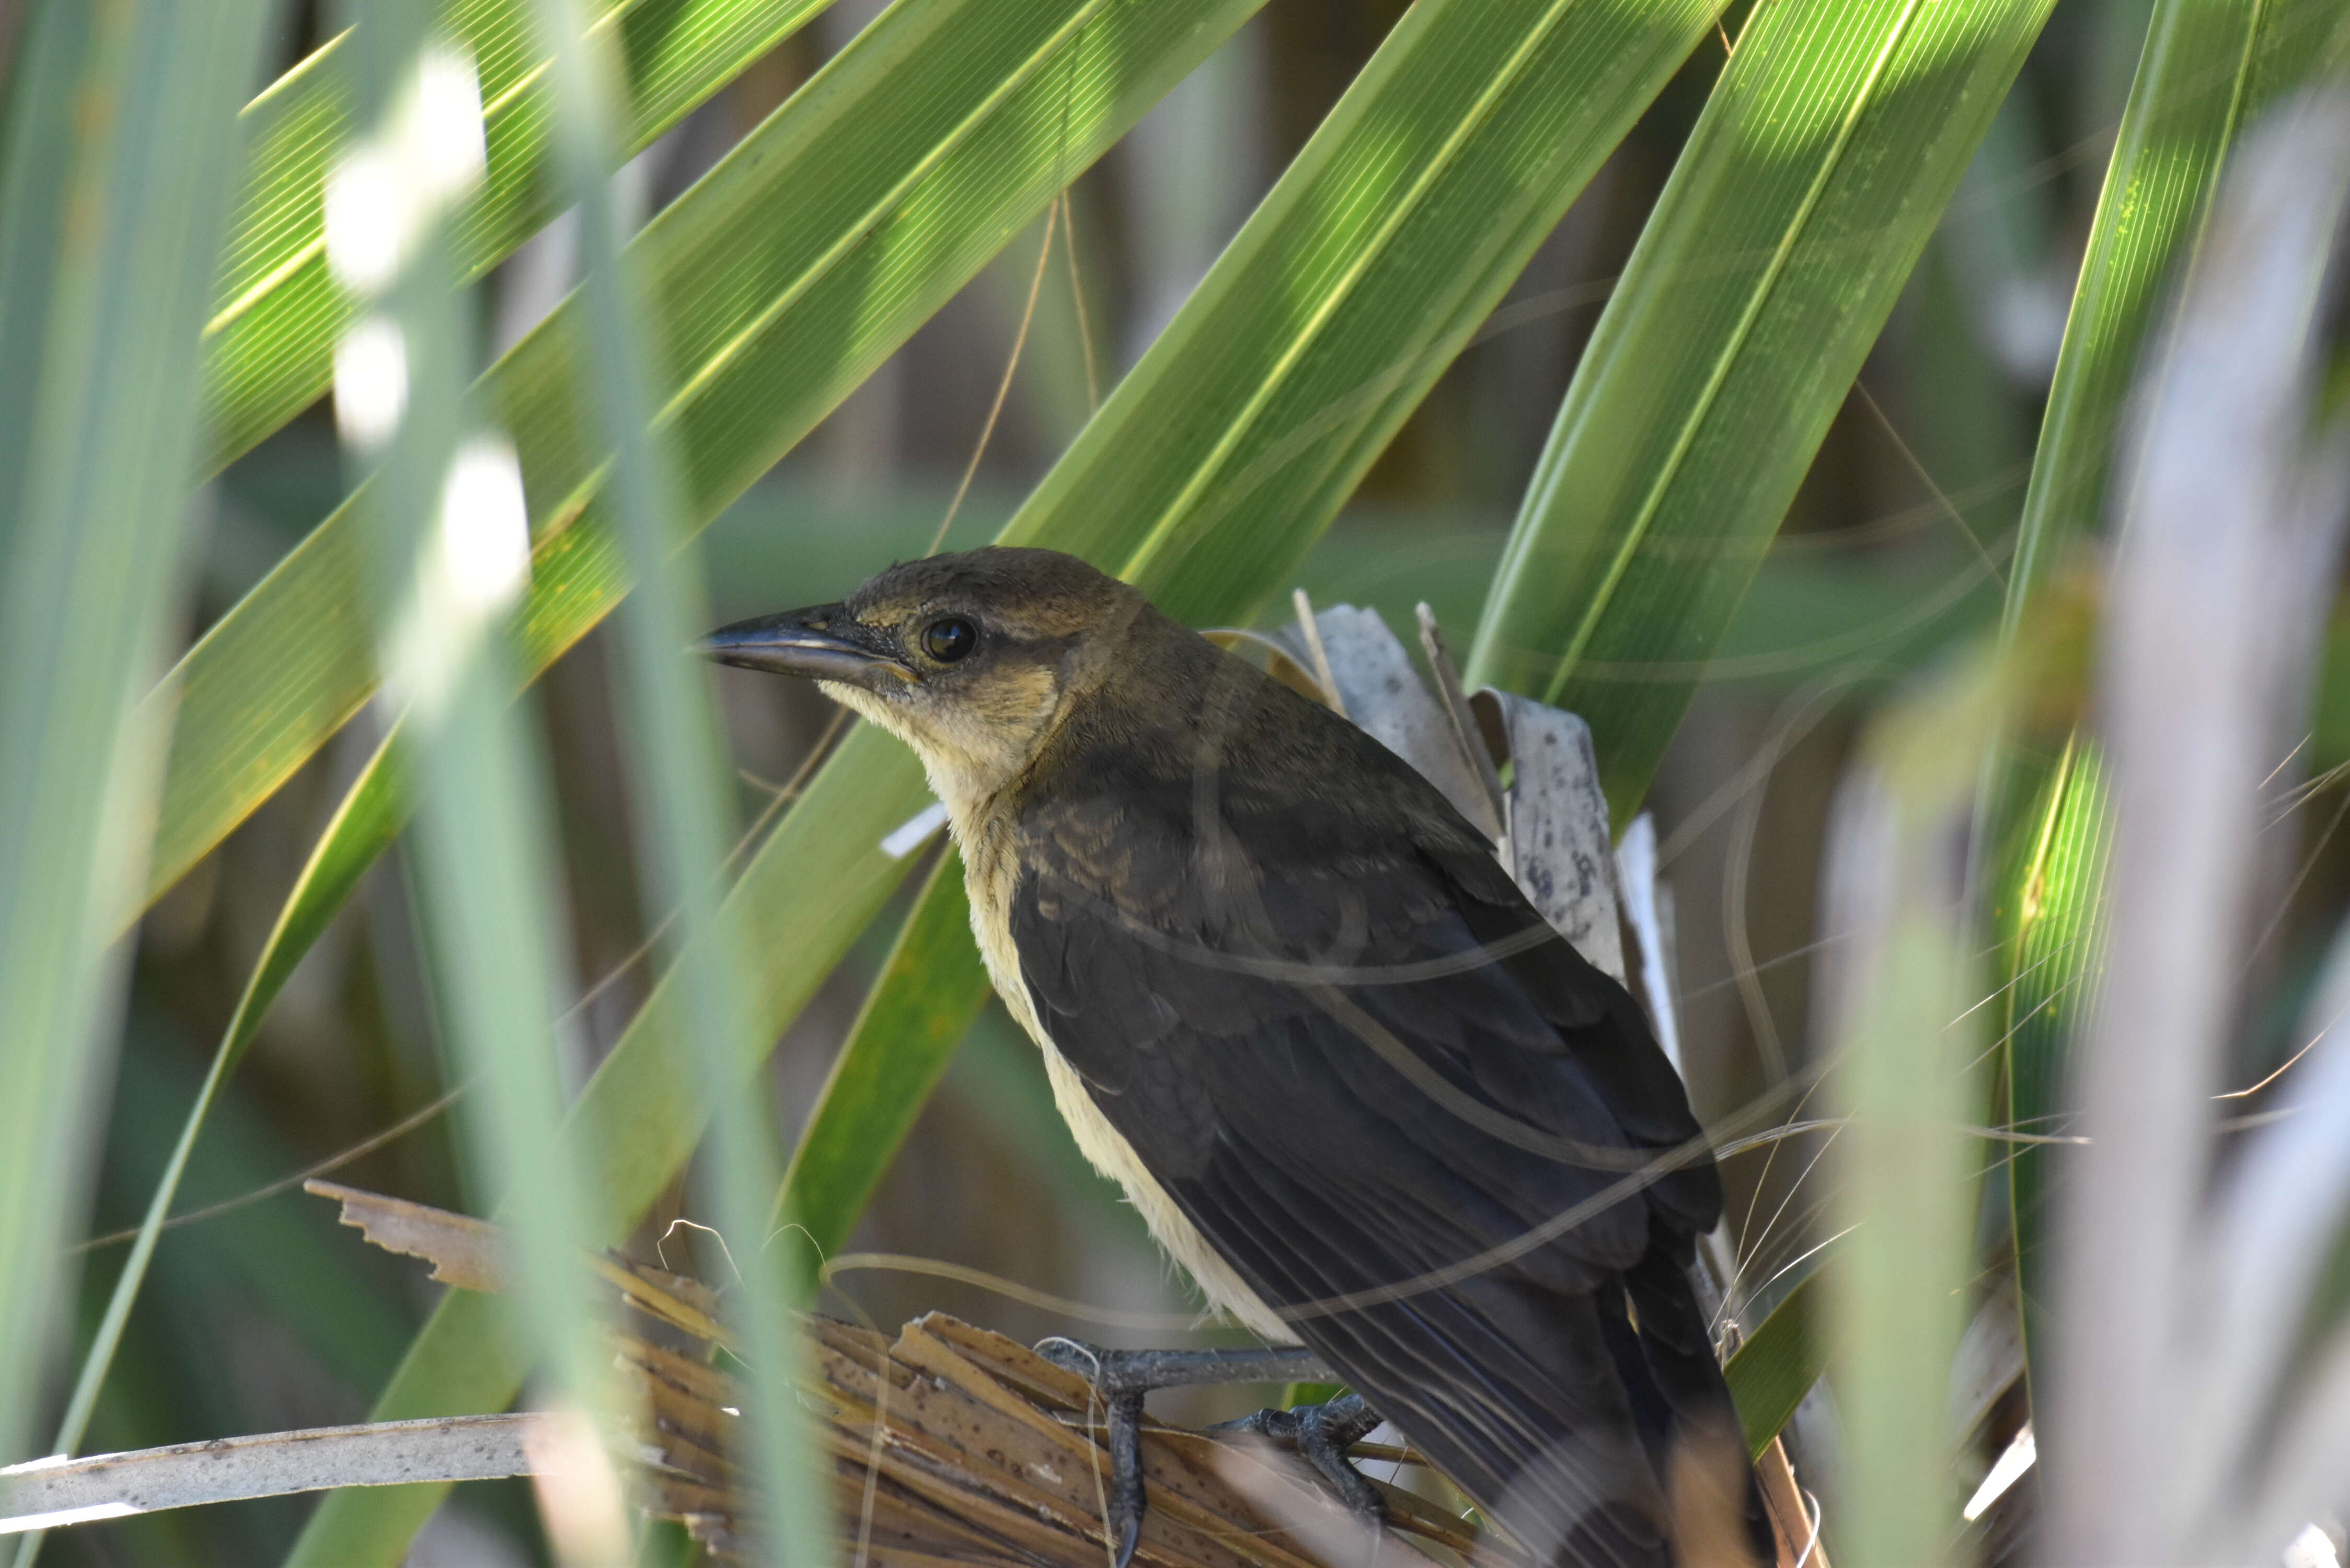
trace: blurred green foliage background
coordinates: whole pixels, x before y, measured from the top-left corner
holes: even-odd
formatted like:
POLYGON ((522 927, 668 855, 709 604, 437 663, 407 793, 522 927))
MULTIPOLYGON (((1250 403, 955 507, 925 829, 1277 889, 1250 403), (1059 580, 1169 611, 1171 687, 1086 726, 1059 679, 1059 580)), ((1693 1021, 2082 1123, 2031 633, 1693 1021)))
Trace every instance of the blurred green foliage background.
MULTIPOLYGON (((1678 904, 1685 1038, 1700 1115, 1737 1108, 1808 1052, 1821 847, 1831 794, 1858 726, 1884 693, 1998 619, 2040 421, 2092 215, 2153 8, 2150 0, 2059 0, 1823 445, 1665 756, 1650 794, 1678 904)), ((1272 0, 1076 182, 1024 340, 1020 331, 1045 226, 1034 223, 710 529, 700 545, 712 614, 719 621, 837 597, 879 567, 928 550, 972 466, 947 545, 992 538, 1161 328, 1405 10, 1392 0, 1272 0)), ((443 1103, 452 1085, 424 987, 413 892, 403 850, 380 863, 293 975, 199 1143, 178 1209, 248 1200, 168 1232, 84 1448, 92 1451, 361 1419, 439 1293, 414 1270, 362 1246, 286 1179, 401 1128, 334 1167, 338 1180, 481 1213, 493 1195, 467 1190, 443 1103)), ((1373 604, 1399 629, 1425 599, 1464 649, 1567 381, 1750 9, 1739 0, 1606 161, 1493 315, 1405 423, 1295 576, 1317 603, 1373 604)), ((1035 1053, 992 1002, 962 1046, 853 1237, 853 1250, 944 1260, 1117 1313, 1182 1313, 1196 1305, 1110 1187, 1084 1167, 1053 1112, 1035 1053)), ((93 1234, 135 1226, 213 1049, 304 858, 382 732, 372 711, 335 739, 153 908, 140 925, 123 1049, 105 1125, 93 1234)), ((584 980, 565 1078, 576 1089, 636 1012, 653 979, 615 703, 614 628, 593 630, 546 671, 536 709, 556 785, 571 969, 584 980)), ((227 611, 343 499, 347 473, 324 406, 296 418, 211 480, 185 642, 227 611)), ((874 16, 872 0, 840 0, 635 157, 615 188, 640 220, 662 210, 874 16)), ((286 1553, 314 1499, 234 1504, 64 1532, 46 1550, 59 1563, 264 1563, 286 1553)), ((1731 1160, 1731 1212, 1758 1322, 1823 1235, 1810 1145, 1796 1141, 1731 1160)), ((811 688, 728 671, 717 680, 745 821, 761 818, 831 734, 831 712, 811 688)), ((2303 794, 2282 829, 2317 844, 2273 954, 2282 996, 2240 1064, 2253 1076, 2286 1052, 2283 1020, 2350 881, 2350 857, 2329 841, 2348 796, 2332 784, 2303 794)), ((787 1138, 802 1123, 920 880, 910 882, 784 1035, 764 1081, 787 1138)), ((1062 1331, 1119 1344, 1162 1341, 934 1277, 869 1271, 847 1276, 827 1307, 886 1326, 938 1307, 1026 1340, 1062 1331)), ((467 289, 466 306, 493 353, 519 341, 577 281, 577 237, 559 221, 467 289)), ((411 1563, 479 1567, 546 1560, 524 1486, 469 1483, 418 1540, 411 1563)), ((727 1265, 672 1218, 708 1215, 707 1196, 689 1171, 639 1230, 636 1245, 717 1278, 727 1265)), ((2314 774, 2350 758, 2350 680, 2325 681, 2307 758, 2314 774)), ((125 1251, 105 1239, 80 1252, 78 1321, 87 1340, 125 1251)), ((270 76, 328 37, 331 20, 308 2, 277 16, 270 76)), ((1265 1390, 1201 1390, 1164 1407, 1198 1419, 1240 1413, 1265 1390)), ((19 5, 0 6, 1 38, 21 31, 19 5)), ((1994 1452, 2021 1417, 2011 1410, 1985 1438, 1994 1452)))

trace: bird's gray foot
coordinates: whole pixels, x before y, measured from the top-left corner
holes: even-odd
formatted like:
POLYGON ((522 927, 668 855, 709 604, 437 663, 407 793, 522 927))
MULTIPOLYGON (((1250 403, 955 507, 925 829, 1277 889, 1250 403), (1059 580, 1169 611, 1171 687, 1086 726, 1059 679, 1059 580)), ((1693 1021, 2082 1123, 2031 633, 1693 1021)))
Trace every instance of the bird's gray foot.
POLYGON ((1104 1521, 1118 1546, 1114 1568, 1128 1568, 1137 1550, 1146 1506, 1139 1434, 1145 1395, 1155 1388, 1208 1384, 1327 1380, 1328 1372, 1310 1352, 1300 1349, 1206 1350, 1113 1350, 1055 1335, 1034 1346, 1046 1360, 1087 1377, 1105 1403, 1111 1471, 1104 1521))
POLYGON ((1146 1504, 1140 1450, 1139 1428, 1144 1410, 1145 1389, 1136 1389, 1107 1396, 1107 1435, 1112 1477, 1104 1519, 1116 1547, 1115 1568, 1128 1568, 1137 1552, 1146 1504))
POLYGON ((1359 1395, 1348 1394, 1321 1404, 1285 1409, 1267 1408, 1211 1429, 1247 1432, 1292 1446, 1333 1484, 1352 1511, 1373 1522, 1384 1518, 1384 1504, 1378 1491, 1347 1458, 1347 1449, 1368 1435, 1382 1420, 1359 1395))

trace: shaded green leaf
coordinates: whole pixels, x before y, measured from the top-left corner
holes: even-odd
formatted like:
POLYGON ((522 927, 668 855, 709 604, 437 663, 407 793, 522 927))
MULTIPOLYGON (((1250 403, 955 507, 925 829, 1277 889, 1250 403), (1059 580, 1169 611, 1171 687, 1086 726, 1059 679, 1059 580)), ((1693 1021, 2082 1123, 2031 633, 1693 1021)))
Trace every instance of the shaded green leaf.
MULTIPOLYGON (((882 852, 880 840, 927 802, 920 766, 903 746, 876 730, 854 729, 744 872, 719 912, 746 950, 775 956, 752 971, 752 1006, 762 1046, 742 1064, 747 1077, 776 1032, 803 1006, 909 868, 882 852)), ((566 1133, 598 1179, 585 1198, 601 1238, 614 1243, 682 1165, 699 1137, 706 1116, 680 986, 667 974, 574 1106, 566 1133)), ((525 1365, 502 1298, 447 1292, 375 1407, 379 1420, 504 1406, 520 1386, 525 1365)), ((443 1486, 347 1489, 328 1495, 288 1561, 322 1568, 400 1562, 411 1537, 445 1493, 443 1486)))
POLYGON ((9 350, 0 409, 0 985, 10 1036, 0 1054, 0 1452, 20 1454, 41 1395, 61 1282, 57 1259, 65 1228, 88 1189, 92 1107, 114 1061, 125 945, 110 940, 131 902, 163 725, 135 701, 168 624, 196 438, 197 333, 230 207, 236 95, 257 67, 267 7, 256 0, 141 0, 106 6, 48 5, 33 14, 9 110, 0 181, 0 348, 9 350))
POLYGON ((1995 741, 2005 691, 1997 660, 1979 654, 1873 719, 1839 797, 1823 881, 1828 895, 1824 928, 1841 937, 1837 984, 1825 1033, 1829 1102, 1845 1119, 1833 1149, 1828 1226, 1847 1234, 1825 1269, 1824 1320, 1832 1351, 1849 1505, 1840 1516, 1842 1555, 1867 1563, 1938 1562, 1950 1529, 1950 1379, 1963 1330, 1973 1265, 1974 1183, 1981 1160, 1970 1131, 1986 1113, 1991 1040, 1982 1009, 1981 945, 1966 895, 1967 863, 1950 851, 1970 824, 1974 778, 1995 741))
POLYGON ((232 1072, 255 1038, 260 1023, 302 959, 404 826, 412 803, 401 734, 396 727, 380 744, 328 821, 269 933, 219 1047, 221 1070, 232 1072))
POLYGON ((1789 1293, 1724 1364, 1724 1376, 1736 1406, 1750 1455, 1757 1458, 1782 1431, 1825 1368, 1826 1343, 1818 1324, 1818 1275, 1814 1273, 1789 1293))
MULTIPOLYGON (((651 923, 664 924, 705 1100, 713 1106, 705 1179, 717 1227, 733 1235, 760 1234, 784 1168, 771 1116, 760 1096, 740 1093, 739 1062, 758 1046, 743 997, 750 953, 712 939, 730 843, 740 832, 709 668, 681 651, 712 625, 696 554, 673 548, 680 528, 672 456, 652 425, 643 296, 628 267, 612 189, 620 147, 598 106, 619 95, 601 77, 618 75, 616 63, 589 38, 566 36, 577 23, 571 0, 537 0, 546 36, 557 39, 558 143, 580 224, 581 326, 599 439, 611 452, 607 495, 635 585, 620 614, 621 732, 638 798, 632 814, 651 923)), ((792 1370, 806 1350, 791 1309, 808 1299, 787 1267, 788 1254, 760 1245, 736 1259, 738 1280, 725 1308, 745 1367, 742 1427, 732 1457, 764 1507, 736 1518, 744 1558, 775 1568, 819 1568, 832 1558, 834 1528, 792 1370)))
POLYGON ((819 1259, 840 1250, 989 993, 987 975, 971 931, 969 905, 960 857, 950 850, 930 877, 837 1057, 787 1169, 771 1229, 788 1223, 803 1229, 819 1259))
POLYGON ((263 1019, 298 964, 404 824, 410 805, 397 731, 382 742, 330 819, 274 925, 184 1119, 82 1366, 51 1451, 75 1452, 87 1429, 179 1187, 222 1086, 254 1041, 263 1019))
POLYGON ((1830 423, 2046 16, 2052 0, 1992 0, 1958 6, 1917 0, 1784 0, 1754 12, 1666 188, 1573 380, 1494 580, 1470 658, 1467 680, 1523 691, 1580 712, 1592 725, 1612 810, 1627 821, 1830 423))

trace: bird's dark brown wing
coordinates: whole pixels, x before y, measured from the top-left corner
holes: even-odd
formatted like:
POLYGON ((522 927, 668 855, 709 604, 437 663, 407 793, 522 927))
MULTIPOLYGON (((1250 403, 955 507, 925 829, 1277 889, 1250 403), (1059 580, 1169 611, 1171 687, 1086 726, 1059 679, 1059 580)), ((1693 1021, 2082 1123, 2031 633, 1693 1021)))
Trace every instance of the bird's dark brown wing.
MULTIPOLYGON (((1295 1318, 1295 1329, 1486 1509, 1523 1534, 1565 1532, 1565 1554, 1601 1562, 1663 1562, 1656 1470, 1677 1419, 1697 1407, 1723 1417, 1729 1407, 1685 1278, 1693 1239, 1718 1219, 1721 1194, 1709 1158, 1653 1168, 1699 1136, 1681 1086, 1626 992, 1555 939, 1442 799, 1381 749, 1321 733, 1332 765, 1380 773, 1378 789, 1323 795, 1266 782, 1246 754, 1225 754, 1207 788, 1147 755, 1097 754, 1024 813, 1011 930, 1038 1020, 1107 1116, 1209 1241, 1275 1309, 1362 1298, 1295 1318), (1577 1210, 1582 1220, 1529 1246, 1530 1233, 1577 1210)), ((1301 722, 1358 734, 1319 712, 1301 722)))

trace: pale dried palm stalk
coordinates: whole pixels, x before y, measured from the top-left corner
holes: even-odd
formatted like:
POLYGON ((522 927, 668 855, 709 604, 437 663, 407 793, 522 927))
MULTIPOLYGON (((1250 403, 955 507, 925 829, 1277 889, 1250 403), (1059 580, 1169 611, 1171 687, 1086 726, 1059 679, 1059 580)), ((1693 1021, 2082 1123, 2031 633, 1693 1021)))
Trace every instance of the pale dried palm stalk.
MULTIPOLYGON (((812 1315, 802 1396, 819 1440, 845 1560, 890 1568, 933 1568, 948 1563, 1097 1568, 1109 1560, 1102 1517, 1107 1487, 1106 1434, 1088 1384, 1009 1339, 933 1313, 892 1337, 812 1315)), ((26 1467, 0 1475, 0 1527, 47 1527, 165 1508, 348 1485, 538 1474, 545 1417, 522 1415, 457 1417, 278 1434, 26 1467)), ((733 1554, 746 1499, 736 1461, 741 1388, 720 1366, 725 1332, 710 1293, 697 1282, 607 1255, 591 1265, 622 1302, 613 1346, 635 1417, 624 1448, 639 1500, 725 1558, 733 1554)), ((1369 1560, 1367 1532, 1300 1459, 1268 1445, 1145 1422, 1141 1447, 1149 1501, 1137 1562, 1157 1568, 1337 1568, 1369 1560)), ((373 1242, 432 1263, 435 1278, 474 1290, 502 1289, 508 1272, 497 1229, 478 1220, 330 1183, 314 1182, 373 1242)), ((1384 1486, 1391 1520, 1378 1542, 1385 1563, 1411 1561, 1407 1534, 1450 1560, 1477 1550, 1476 1527, 1414 1495, 1384 1486)))

